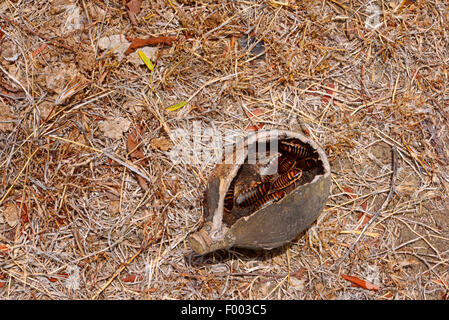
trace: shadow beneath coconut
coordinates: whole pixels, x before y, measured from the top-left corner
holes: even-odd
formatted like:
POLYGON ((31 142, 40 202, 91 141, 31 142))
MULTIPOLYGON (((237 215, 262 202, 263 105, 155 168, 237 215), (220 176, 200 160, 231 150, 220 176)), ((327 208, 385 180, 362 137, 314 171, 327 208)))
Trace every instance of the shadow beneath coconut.
MULTIPOLYGON (((261 262, 269 262, 276 257, 285 254, 290 245, 296 242, 305 235, 306 231, 303 231, 296 239, 289 243, 280 247, 269 250, 259 249, 235 248, 231 248, 227 250, 217 250, 213 252, 202 255, 196 254, 194 251, 184 256, 185 260, 186 266, 196 268, 214 265, 225 264, 232 261, 237 260, 244 262, 258 261, 261 262)), ((245 274, 239 273, 238 275, 242 276, 245 274)), ((232 276, 232 273, 228 274, 232 276)))

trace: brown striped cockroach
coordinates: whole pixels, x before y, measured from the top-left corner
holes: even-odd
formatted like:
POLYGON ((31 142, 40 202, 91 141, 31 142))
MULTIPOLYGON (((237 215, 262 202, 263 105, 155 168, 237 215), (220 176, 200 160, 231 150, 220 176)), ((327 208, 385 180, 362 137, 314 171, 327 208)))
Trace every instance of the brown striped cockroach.
POLYGON ((270 183, 273 178, 276 175, 272 174, 274 175, 262 175, 261 178, 262 183, 270 183))
POLYGON ((280 141, 280 143, 279 147, 281 152, 283 153, 287 153, 295 156, 299 159, 302 159, 311 155, 310 149, 306 146, 292 142, 282 141, 280 141))
POLYGON ((255 202, 261 198, 269 191, 270 183, 268 182, 258 182, 258 184, 257 185, 242 192, 236 197, 235 201, 238 206, 242 208, 247 207, 255 202))
POLYGON ((274 181, 273 185, 273 189, 277 191, 277 190, 281 190, 289 186, 294 183, 301 178, 302 174, 302 170, 298 169, 295 168, 287 173, 283 174, 278 179, 274 181))
POLYGON ((283 174, 290 171, 295 166, 296 160, 293 158, 287 156, 283 156, 281 160, 280 161, 278 171, 281 174, 283 174))
POLYGON ((235 180, 233 180, 230 185, 227 192, 226 192, 224 200, 224 210, 229 213, 232 211, 234 202, 234 194, 235 184, 235 180))
POLYGON ((271 203, 280 201, 286 194, 284 191, 275 191, 275 192, 268 194, 263 197, 257 201, 256 202, 254 206, 255 211, 259 210, 263 206, 271 204, 271 203))

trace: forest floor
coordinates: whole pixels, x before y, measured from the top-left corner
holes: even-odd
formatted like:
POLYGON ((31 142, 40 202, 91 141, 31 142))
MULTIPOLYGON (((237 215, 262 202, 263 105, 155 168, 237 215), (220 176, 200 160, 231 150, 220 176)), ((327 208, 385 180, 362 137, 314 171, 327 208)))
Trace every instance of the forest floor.
MULTIPOLYGON (((449 274, 449 3, 445 0, 426 0, 218 1, 169 1, 5 0, 0 2, 0 298, 8 299, 448 299, 449 274), (255 131, 275 128, 301 132, 317 142, 328 154, 332 175, 331 195, 319 219, 300 237, 284 247, 269 251, 225 250, 199 256, 192 251, 186 238, 203 224, 203 201, 208 175, 216 165, 196 152, 194 132, 216 132, 230 141, 255 131), (137 50, 144 52, 151 62, 144 64, 137 50), (171 151, 181 146, 183 151, 176 159, 171 151), (397 156, 396 169, 392 168, 394 149, 397 156), (248 48, 245 38, 256 39, 248 48), (373 223, 361 233, 371 218, 373 223)), ((210 143, 199 140, 204 153, 216 151, 210 143)))

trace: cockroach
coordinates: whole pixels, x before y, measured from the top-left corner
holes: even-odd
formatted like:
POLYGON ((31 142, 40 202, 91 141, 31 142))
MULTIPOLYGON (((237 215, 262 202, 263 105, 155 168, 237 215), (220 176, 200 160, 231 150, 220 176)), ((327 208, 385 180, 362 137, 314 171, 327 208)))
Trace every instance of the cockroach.
POLYGON ((310 150, 311 149, 306 146, 292 142, 282 141, 280 141, 280 143, 279 147, 281 152, 283 153, 287 153, 295 156, 299 159, 302 159, 307 157, 311 154, 310 150))
POLYGON ((290 157, 283 156, 281 160, 279 165, 278 172, 281 174, 283 174, 290 171, 295 166, 296 160, 290 157))
POLYGON ((230 185, 228 190, 225 195, 224 202, 224 210, 229 213, 232 211, 234 203, 234 194, 235 184, 235 180, 233 180, 230 185))
POLYGON ((269 191, 270 183, 266 182, 258 182, 258 184, 254 187, 248 189, 239 194, 236 198, 236 203, 239 207, 243 208, 247 207, 255 202, 261 198, 269 191))
POLYGON ((262 183, 270 183, 273 178, 276 175, 272 174, 274 175, 262 175, 261 178, 262 183))
POLYGON ((312 157, 308 157, 297 161, 296 166, 298 168, 305 170, 309 170, 312 168, 317 166, 318 159, 316 159, 312 157))
POLYGON ((268 194, 263 197, 257 201, 256 202, 254 206, 255 211, 259 210, 261 208, 266 205, 271 204, 271 203, 280 201, 286 194, 284 191, 275 191, 275 192, 268 194))
POLYGON ((284 174, 279 177, 273 184, 273 188, 275 191, 284 189, 301 178, 302 174, 302 170, 296 168, 284 174))

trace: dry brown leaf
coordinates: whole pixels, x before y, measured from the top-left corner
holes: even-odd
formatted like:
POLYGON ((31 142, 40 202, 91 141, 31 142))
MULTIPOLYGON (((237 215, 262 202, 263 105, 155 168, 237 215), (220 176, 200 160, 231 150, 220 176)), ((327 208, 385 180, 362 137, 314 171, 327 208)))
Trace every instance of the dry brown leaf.
POLYGON ((7 122, 14 120, 13 115, 8 106, 0 101, 0 113, 1 117, 0 124, 0 132, 3 131, 9 131, 13 130, 14 126, 14 122, 7 122))
POLYGON ((137 160, 141 159, 145 157, 144 153, 141 150, 141 148, 138 148, 141 139, 140 139, 142 132, 143 134, 143 129, 142 127, 138 127, 128 134, 126 146, 127 146, 127 152, 130 153, 130 156, 132 160, 137 160))
MULTIPOLYGON (((132 160, 137 161, 142 159, 146 157, 145 156, 143 152, 139 147, 141 134, 143 133, 143 127, 140 126, 136 128, 128 135, 127 142, 127 152, 130 153, 130 156, 132 160)), ((139 184, 143 190, 148 190, 148 185, 146 180, 137 174, 136 177, 139 184)))
POLYGON ((355 286, 370 290, 377 291, 379 290, 379 286, 376 285, 368 281, 360 279, 360 278, 343 274, 340 276, 346 280, 352 282, 355 286))
POLYGON ((116 117, 118 118, 110 118, 104 121, 100 122, 99 126, 102 131, 103 131, 105 136, 109 138, 116 139, 120 139, 122 136, 124 132, 128 131, 129 127, 130 127, 131 121, 127 119, 120 117, 116 117))
POLYGON ((155 138, 150 141, 150 144, 153 149, 164 151, 168 151, 171 147, 172 149, 172 144, 169 140, 164 137, 159 137, 161 138, 155 138))
POLYGON ((130 45, 125 36, 120 34, 114 34, 116 35, 107 36, 103 37, 98 40, 98 46, 99 46, 101 50, 107 50, 106 52, 108 53, 112 53, 116 55, 118 60, 121 61, 126 53, 127 52, 125 52, 130 45))
POLYGON ((126 3, 126 6, 131 22, 133 25, 137 25, 136 18, 136 16, 140 11, 142 1, 140 0, 131 0, 126 3))
POLYGON ((116 214, 120 212, 120 201, 118 200, 114 200, 109 203, 108 210, 110 214, 116 214))
POLYGON ((17 207, 14 203, 7 203, 1 213, 3 216, 5 221, 7 222, 10 227, 14 227, 18 224, 20 217, 19 209, 17 207))
POLYGON ((131 42, 131 43, 128 48, 125 52, 126 55, 131 53, 135 51, 136 49, 147 46, 151 45, 155 45, 162 44, 171 45, 176 39, 177 41, 177 37, 173 36, 168 37, 164 36, 161 36, 157 37, 152 37, 145 39, 137 38, 133 38, 127 37, 127 40, 131 42))

